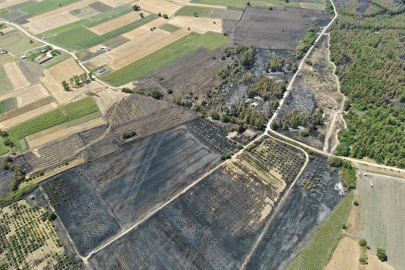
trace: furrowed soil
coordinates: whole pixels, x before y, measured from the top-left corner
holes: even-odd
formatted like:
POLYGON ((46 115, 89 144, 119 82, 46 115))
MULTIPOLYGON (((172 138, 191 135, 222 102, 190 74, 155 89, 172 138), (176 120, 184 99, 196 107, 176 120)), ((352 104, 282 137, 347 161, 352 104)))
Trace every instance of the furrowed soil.
MULTIPOLYGON (((4 170, 1 166, 0 169, 0 198, 4 197, 12 192, 11 191, 9 187, 9 186, 14 179, 14 177, 15 175, 13 171, 9 170, 4 170)), ((3 162, 5 158, 1 158, 0 161, 1 162, 3 162)))
POLYGON ((43 84, 37 84, 18 90, 14 91, 8 94, 1 96, 0 97, 0 101, 15 97, 17 101, 17 106, 20 108, 24 106, 37 101, 48 96, 49 96, 49 94, 46 90, 42 85, 43 84))
POLYGON ((326 157, 316 154, 314 160, 310 161, 298 180, 295 184, 278 211, 273 218, 263 237, 255 249, 245 269, 285 269, 289 263, 299 252, 303 248, 313 235, 343 198, 335 188, 336 185, 340 183, 337 169, 329 167, 326 157), (313 192, 304 188, 302 184, 304 180, 310 181, 311 185, 317 185, 313 188, 313 192))
POLYGON ((197 17, 180 16, 176 16, 173 20, 170 21, 170 23, 181 28, 186 29, 190 28, 191 31, 201 34, 203 34, 209 31, 221 33, 222 31, 222 22, 220 19, 197 17), (215 25, 214 23, 215 20, 215 25))
MULTIPOLYGON (((359 231, 355 237, 366 239, 371 248, 369 252, 375 256, 377 248, 385 248, 388 256, 387 263, 396 269, 401 269, 405 264, 405 259, 403 255, 402 248, 405 244, 405 229, 403 225, 405 217, 405 207, 401 199, 405 191, 405 179, 380 175, 367 172, 367 177, 360 172, 358 182, 358 188, 361 199, 360 208, 361 206, 361 214, 359 231), (369 184, 371 180, 373 187, 369 184)), ((371 268, 377 269, 375 266, 371 268)))
POLYGON ((44 32, 48 31, 52 29, 57 28, 62 26, 79 20, 79 18, 73 15, 66 11, 61 13, 48 16, 39 15, 39 16, 28 19, 30 22, 23 25, 28 31, 35 35, 44 32), (41 17, 40 19, 37 17, 41 17))
POLYGON ((69 81, 69 79, 75 75, 80 75, 84 73, 84 71, 76 62, 73 58, 70 58, 50 68, 49 69, 49 70, 57 81, 60 83, 63 81, 69 81))
POLYGON ((323 12, 318 12, 317 19, 313 19, 314 15, 314 10, 291 8, 286 7, 285 10, 272 10, 257 8, 247 7, 241 19, 235 28, 234 36, 236 44, 249 44, 253 45, 257 48, 268 49, 281 49, 294 50, 306 33, 306 30, 312 26, 317 25, 321 26, 326 25, 329 21, 328 16, 323 12))
POLYGON ((5 63, 4 68, 6 73, 10 81, 14 88, 14 90, 16 90, 29 86, 30 84, 19 68, 15 62, 10 63, 6 64, 5 63))
POLYGON ((123 34, 122 36, 131 40, 136 38, 151 31, 150 29, 156 27, 160 26, 162 24, 167 21, 163 18, 158 18, 154 20, 143 25, 128 32, 123 34))

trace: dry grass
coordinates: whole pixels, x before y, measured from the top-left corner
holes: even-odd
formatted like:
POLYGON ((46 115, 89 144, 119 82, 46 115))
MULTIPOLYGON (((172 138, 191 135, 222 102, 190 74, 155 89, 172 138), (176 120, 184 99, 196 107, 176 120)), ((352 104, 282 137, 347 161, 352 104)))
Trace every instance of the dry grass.
POLYGON ((169 0, 167 1, 171 2, 175 4, 182 5, 182 6, 186 4, 186 3, 190 1, 188 0, 169 0))
POLYGON ((106 114, 104 113, 117 101, 124 95, 124 93, 120 91, 115 91, 110 88, 106 88, 96 93, 95 99, 100 110, 102 114, 106 114))
POLYGON ((7 75, 10 80, 10 81, 14 88, 14 90, 16 90, 29 86, 30 84, 19 68, 16 64, 17 63, 14 62, 10 63, 4 64, 4 68, 7 75))
POLYGON ((177 10, 182 7, 180 5, 164 0, 140 0, 136 2, 138 6, 142 7, 140 8, 146 10, 157 14, 157 13, 161 12, 162 14, 166 14, 170 16, 177 10))
POLYGON ((49 69, 49 70, 57 81, 60 83, 63 81, 69 81, 69 79, 75 75, 79 75, 84 73, 84 71, 76 62, 73 58, 70 58, 50 68, 49 69))
POLYGON ((45 113, 53 110, 58 107, 58 103, 54 102, 38 108, 12 118, 8 119, 4 121, 0 122, 0 129, 5 130, 18 125, 26 121, 36 117, 45 113))
POLYGON ((349 237, 344 237, 339 243, 336 249, 333 254, 332 258, 324 269, 325 270, 336 270, 359 269, 360 265, 359 261, 361 250, 360 252, 360 247, 357 241, 349 237))
POLYGON ((168 20, 166 20, 162 18, 158 18, 148 23, 143 25, 124 34, 122 36, 129 39, 134 39, 138 37, 152 31, 149 29, 160 26, 162 24, 167 21, 168 20))
POLYGON ((208 18, 196 17, 180 16, 176 16, 170 23, 181 28, 186 29, 190 28, 191 31, 201 34, 203 34, 209 31, 222 33, 222 21, 219 19, 208 18), (213 24, 215 20, 216 24, 213 24))
POLYGON ((104 45, 98 44, 100 45, 97 45, 93 47, 92 47, 89 49, 88 50, 93 53, 95 53, 104 45))
POLYGON ((49 96, 49 94, 43 86, 42 84, 37 84, 30 86, 7 94, 0 97, 0 101, 15 97, 17 101, 17 106, 20 108, 24 106, 39 100, 45 97, 49 96))
POLYGON ((100 66, 107 64, 113 63, 114 61, 115 60, 106 53, 101 55, 100 55, 92 59, 87 62, 86 63, 86 64, 89 68, 94 69, 100 66))
POLYGON ((57 101, 60 104, 66 103, 68 100, 64 92, 65 92, 61 84, 62 83, 57 82, 50 72, 49 70, 45 70, 44 73, 44 77, 43 77, 39 79, 43 84, 50 92, 52 95, 57 101))
MULTIPOLYGON (((28 19, 30 22, 26 24, 23 25, 26 29, 35 35, 41 33, 45 32, 52 29, 60 27, 65 25, 79 20, 79 18, 73 15, 68 12, 63 12, 63 13, 51 15, 40 19, 36 19, 31 21, 28 19)), ((36 17, 40 17, 42 15, 40 15, 36 17)))
POLYGON ((11 31, 15 30, 15 28, 13 27, 9 27, 8 25, 8 27, 1 29, 1 33, 2 32, 5 34, 11 31))
MULTIPOLYGON (((131 12, 122 16, 90 28, 89 29, 99 35, 102 35, 126 25, 139 20, 143 18, 138 14, 141 12, 131 12)), ((145 17, 151 14, 145 12, 143 12, 145 17)))

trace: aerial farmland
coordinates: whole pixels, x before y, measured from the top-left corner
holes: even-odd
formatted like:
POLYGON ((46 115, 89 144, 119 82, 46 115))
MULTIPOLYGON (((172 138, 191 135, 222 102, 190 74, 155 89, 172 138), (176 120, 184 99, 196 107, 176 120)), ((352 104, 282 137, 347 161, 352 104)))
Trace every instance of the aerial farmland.
MULTIPOLYGON (((403 238, 401 202, 404 169, 401 159, 404 154, 387 145, 394 153, 381 161, 382 151, 373 153, 358 150, 363 140, 355 134, 366 131, 359 124, 362 118, 378 117, 388 132, 402 136, 404 98, 400 96, 401 86, 389 86, 397 92, 386 95, 386 99, 365 103, 361 86, 353 87, 355 96, 348 91, 348 70, 359 55, 343 55, 339 50, 346 45, 348 54, 355 45, 340 44, 342 35, 354 39, 352 26, 367 17, 369 27, 374 27, 373 17, 389 12, 395 16, 405 9, 405 4, 382 2, 367 5, 356 1, 304 0, 190 0, 4 0, 0 5, 0 269, 84 269, 88 270, 131 269, 329 269, 401 269, 404 263, 400 253, 403 238)), ((379 54, 379 43, 370 37, 369 45, 379 54)), ((388 60, 396 58, 396 46, 386 53, 388 60)), ((377 29, 372 34, 392 35, 377 29)), ((400 29, 401 18, 392 22, 400 29)))

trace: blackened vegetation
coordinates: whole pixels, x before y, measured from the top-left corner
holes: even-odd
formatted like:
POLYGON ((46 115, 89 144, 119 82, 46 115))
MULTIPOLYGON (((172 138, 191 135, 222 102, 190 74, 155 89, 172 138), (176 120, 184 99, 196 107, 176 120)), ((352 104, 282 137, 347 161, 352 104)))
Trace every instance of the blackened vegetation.
POLYGON ((10 190, 14 192, 14 191, 18 190, 19 185, 27 180, 25 178, 25 173, 23 172, 21 168, 16 165, 13 164, 13 161, 11 157, 7 156, 3 161, 2 164, 2 168, 5 170, 9 170, 13 171, 15 175, 13 181, 14 182, 11 182, 9 186, 10 190))
POLYGON ((238 269, 246 256, 249 252, 270 216, 270 212, 263 211, 271 191, 259 181, 226 168, 216 170, 184 194, 155 214, 131 232, 96 254, 89 261, 91 267, 98 270, 105 269, 223 269, 238 269))
POLYGON ((313 111, 312 114, 308 112, 301 112, 298 110, 294 110, 290 112, 285 115, 279 120, 277 125, 271 128, 275 129, 279 127, 285 130, 289 128, 295 129, 299 127, 299 126, 308 127, 310 132, 316 130, 316 127, 323 123, 323 108, 318 108, 313 111))
POLYGON ((262 74, 260 74, 257 82, 250 86, 248 94, 249 97, 253 97, 257 95, 264 99, 265 101, 269 101, 271 109, 275 110, 278 106, 279 99, 281 99, 285 90, 286 90, 286 86, 284 82, 280 81, 271 80, 262 74))
POLYGON ((81 177, 80 169, 72 169, 44 183, 42 187, 50 204, 56 211, 58 216, 63 223, 74 243, 79 253, 84 255, 103 241, 118 232, 120 228, 118 224, 105 208, 100 200, 92 190, 86 186, 81 177))
POLYGON ((339 183, 338 170, 329 166, 326 157, 316 154, 313 160, 309 162, 307 166, 292 189, 285 201, 274 217, 263 238, 255 250, 246 268, 250 270, 272 269, 277 270, 285 269, 288 264, 306 244, 324 221, 343 198, 335 188, 335 184, 339 183), (307 184, 302 185, 305 179, 311 183, 307 184), (305 189, 310 185, 311 189, 305 189))
MULTIPOLYGON (((1 168, 0 169, 0 197, 2 197, 10 193, 10 190, 9 185, 13 182, 15 175, 13 171, 8 169, 4 169, 3 167, 1 168)), ((5 159, 3 159, 2 163, 3 163, 5 159)))

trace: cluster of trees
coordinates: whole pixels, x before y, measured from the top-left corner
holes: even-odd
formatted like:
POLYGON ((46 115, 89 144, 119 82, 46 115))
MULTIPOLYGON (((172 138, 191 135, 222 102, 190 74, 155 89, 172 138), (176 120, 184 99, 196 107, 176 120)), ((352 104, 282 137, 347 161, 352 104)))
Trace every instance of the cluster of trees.
POLYGON ((280 119, 277 124, 272 125, 272 129, 275 129, 279 127, 286 130, 286 129, 291 128, 295 129, 299 126, 304 126, 309 127, 309 131, 311 131, 315 130, 317 125, 318 126, 323 123, 323 109, 321 108, 317 108, 312 113, 305 113, 298 110, 294 110, 290 112, 280 119))
POLYGON ((14 191, 18 190, 19 185, 23 182, 27 180, 25 178, 25 174, 21 169, 21 168, 17 166, 12 163, 13 162, 11 157, 7 156, 3 162, 2 163, 2 168, 5 170, 9 170, 9 169, 14 172, 15 176, 13 181, 9 186, 10 190, 14 192, 14 191))
POLYGON ((282 81, 271 80, 262 74, 260 74, 258 78, 257 82, 250 86, 248 93, 248 96, 252 97, 258 95, 267 101, 268 99, 272 109, 277 109, 279 101, 283 96, 284 91, 286 90, 286 84, 282 81))
POLYGON ((244 67, 248 68, 253 64, 254 54, 254 49, 252 45, 247 46, 245 45, 238 45, 236 48, 236 54, 240 54, 241 56, 240 62, 244 67))
POLYGON ((316 26, 315 26, 308 29, 306 34, 303 40, 298 46, 296 49, 296 57, 297 59, 301 59, 304 55, 314 43, 316 39, 316 33, 318 29, 316 26))
POLYGON ((285 65, 285 61, 283 57, 279 55, 273 55, 269 54, 268 56, 268 60, 266 64, 266 69, 268 69, 272 72, 276 72, 279 71, 279 72, 283 71, 284 65, 285 65))
POLYGON ((328 158, 328 163, 330 166, 340 168, 339 175, 340 178, 345 187, 349 190, 355 189, 356 187, 356 172, 350 161, 346 160, 343 160, 337 157, 331 156, 329 157, 328 158))
POLYGON ((71 88, 69 87, 78 87, 85 83, 87 81, 93 78, 93 72, 88 73, 90 74, 84 73, 80 75, 75 75, 69 79, 70 84, 66 81, 62 81, 61 84, 65 91, 67 91, 71 88))
POLYGON ((331 29, 331 59, 338 67, 337 71, 341 84, 341 91, 348 97, 352 107, 358 111, 362 110, 367 112, 360 115, 352 109, 345 117, 349 130, 339 132, 340 143, 337 149, 337 155, 350 156, 357 158, 368 157, 382 164, 405 168, 404 132, 405 108, 397 108, 391 105, 387 106, 394 99, 405 102, 405 42, 405 14, 401 13, 405 10, 404 3, 392 0, 369 2, 369 8, 362 14, 357 13, 357 2, 351 1, 342 8, 338 19, 331 29))
POLYGON ((241 103, 238 105, 240 106, 232 105, 230 110, 229 113, 229 120, 231 123, 235 123, 240 125, 244 125, 246 126, 250 125, 260 130, 263 129, 264 121, 264 117, 262 113, 254 107, 246 106, 245 104, 241 103))

